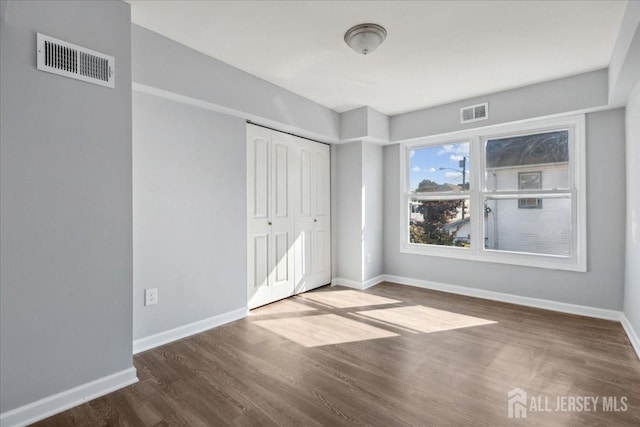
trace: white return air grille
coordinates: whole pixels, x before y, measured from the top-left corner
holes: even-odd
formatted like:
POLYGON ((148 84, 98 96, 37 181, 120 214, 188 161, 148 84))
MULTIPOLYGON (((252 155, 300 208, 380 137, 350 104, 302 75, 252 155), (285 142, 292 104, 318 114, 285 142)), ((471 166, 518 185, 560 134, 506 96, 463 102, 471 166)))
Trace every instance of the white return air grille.
POLYGON ((38 33, 37 38, 37 68, 40 70, 111 88, 115 87, 115 61, 113 57, 38 33))
POLYGON ((461 123, 465 123, 488 119, 488 102, 486 103, 463 107, 460 111, 461 123))

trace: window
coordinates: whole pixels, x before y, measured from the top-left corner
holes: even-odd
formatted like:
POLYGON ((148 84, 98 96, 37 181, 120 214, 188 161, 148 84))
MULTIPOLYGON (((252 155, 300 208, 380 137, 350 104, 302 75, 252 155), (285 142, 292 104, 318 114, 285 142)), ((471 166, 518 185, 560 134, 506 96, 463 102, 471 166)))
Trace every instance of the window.
POLYGON ((409 242, 416 244, 425 244, 445 246, 469 247, 470 237, 468 228, 470 211, 468 171, 469 147, 468 141, 420 148, 410 151, 410 185, 412 196, 408 199, 411 212, 409 242))
POLYGON ((586 271, 586 228, 584 186, 584 116, 575 116, 566 118, 490 127, 430 138, 405 144, 401 162, 402 207, 403 211, 401 251, 412 253, 578 271, 586 271))
MULTIPOLYGON (((541 189, 541 181, 542 171, 536 172, 519 172, 518 175, 519 186, 519 190, 537 190, 541 189)), ((523 198, 518 200, 518 208, 542 208, 542 199, 535 198, 531 198, 527 199, 523 198)))

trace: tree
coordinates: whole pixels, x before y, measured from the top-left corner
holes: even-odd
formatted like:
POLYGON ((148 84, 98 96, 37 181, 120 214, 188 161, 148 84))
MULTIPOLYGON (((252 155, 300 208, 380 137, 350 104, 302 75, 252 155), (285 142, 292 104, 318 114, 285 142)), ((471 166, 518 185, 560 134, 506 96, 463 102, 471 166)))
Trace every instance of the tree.
POLYGON ((428 244, 447 245, 452 245, 454 236, 443 229, 450 221, 456 217, 461 203, 457 200, 433 200, 431 201, 422 201, 418 211, 423 214, 424 220, 422 225, 424 236, 424 243, 428 244))
POLYGON ((416 192, 420 193, 427 192, 456 191, 459 187, 456 185, 446 183, 444 184, 439 184, 435 182, 428 179, 423 179, 419 184, 416 192))
MULTIPOLYGON (((454 236, 442 229, 452 221, 457 215, 460 208, 460 200, 431 200, 429 201, 422 201, 417 211, 423 215, 424 220, 421 225, 415 224, 410 225, 410 242, 417 243, 443 245, 452 245, 454 236)), ((418 184, 417 192, 451 191, 447 184, 439 184, 431 180, 425 179, 418 184)))

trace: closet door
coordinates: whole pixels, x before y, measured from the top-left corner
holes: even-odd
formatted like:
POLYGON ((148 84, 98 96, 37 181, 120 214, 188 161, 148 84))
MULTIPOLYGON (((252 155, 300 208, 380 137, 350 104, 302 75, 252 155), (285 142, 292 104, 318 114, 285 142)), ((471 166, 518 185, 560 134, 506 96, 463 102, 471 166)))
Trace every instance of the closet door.
POLYGON ((311 268, 312 260, 312 236, 314 213, 312 197, 313 165, 313 148, 310 141, 300 138, 295 138, 295 152, 294 169, 297 175, 296 191, 295 244, 295 292, 298 293, 313 289, 314 285, 311 268))
POLYGON ((248 154, 247 159, 248 211, 248 304, 251 309, 292 295, 294 291, 293 265, 293 234, 294 230, 291 170, 291 137, 252 125, 248 125, 248 154))
POLYGON ((270 225, 272 238, 271 281, 271 301, 279 300, 294 294, 294 218, 293 165, 292 161, 293 137, 287 134, 271 131, 272 139, 272 159, 271 168, 272 184, 270 225))
POLYGON ((331 279, 330 258, 330 169, 329 146, 299 138, 293 138, 296 144, 295 159, 295 169, 298 175, 298 179, 296 183, 295 252, 295 273, 296 293, 306 291, 329 283, 331 279))
POLYGON ((314 213, 312 233, 312 258, 311 262, 314 287, 325 285, 331 282, 331 265, 330 261, 331 247, 330 184, 330 146, 318 143, 312 143, 314 146, 313 155, 313 171, 312 194, 314 213))

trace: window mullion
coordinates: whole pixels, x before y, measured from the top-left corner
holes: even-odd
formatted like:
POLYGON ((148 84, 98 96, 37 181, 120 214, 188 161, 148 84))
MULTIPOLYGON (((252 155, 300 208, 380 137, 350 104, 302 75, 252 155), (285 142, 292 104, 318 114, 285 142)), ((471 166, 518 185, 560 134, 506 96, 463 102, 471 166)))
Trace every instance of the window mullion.
POLYGON ((483 242, 483 219, 482 212, 484 211, 483 206, 481 191, 484 186, 484 180, 483 173, 484 167, 482 157, 481 137, 475 136, 470 140, 471 174, 471 183, 470 187, 471 197, 471 204, 473 208, 471 212, 471 227, 472 231, 470 244, 472 252, 477 255, 481 253, 483 242))
POLYGON ((470 192, 461 192, 459 193, 427 193, 429 194, 421 193, 409 193, 407 197, 411 200, 420 201, 454 200, 461 199, 470 199, 470 192))

